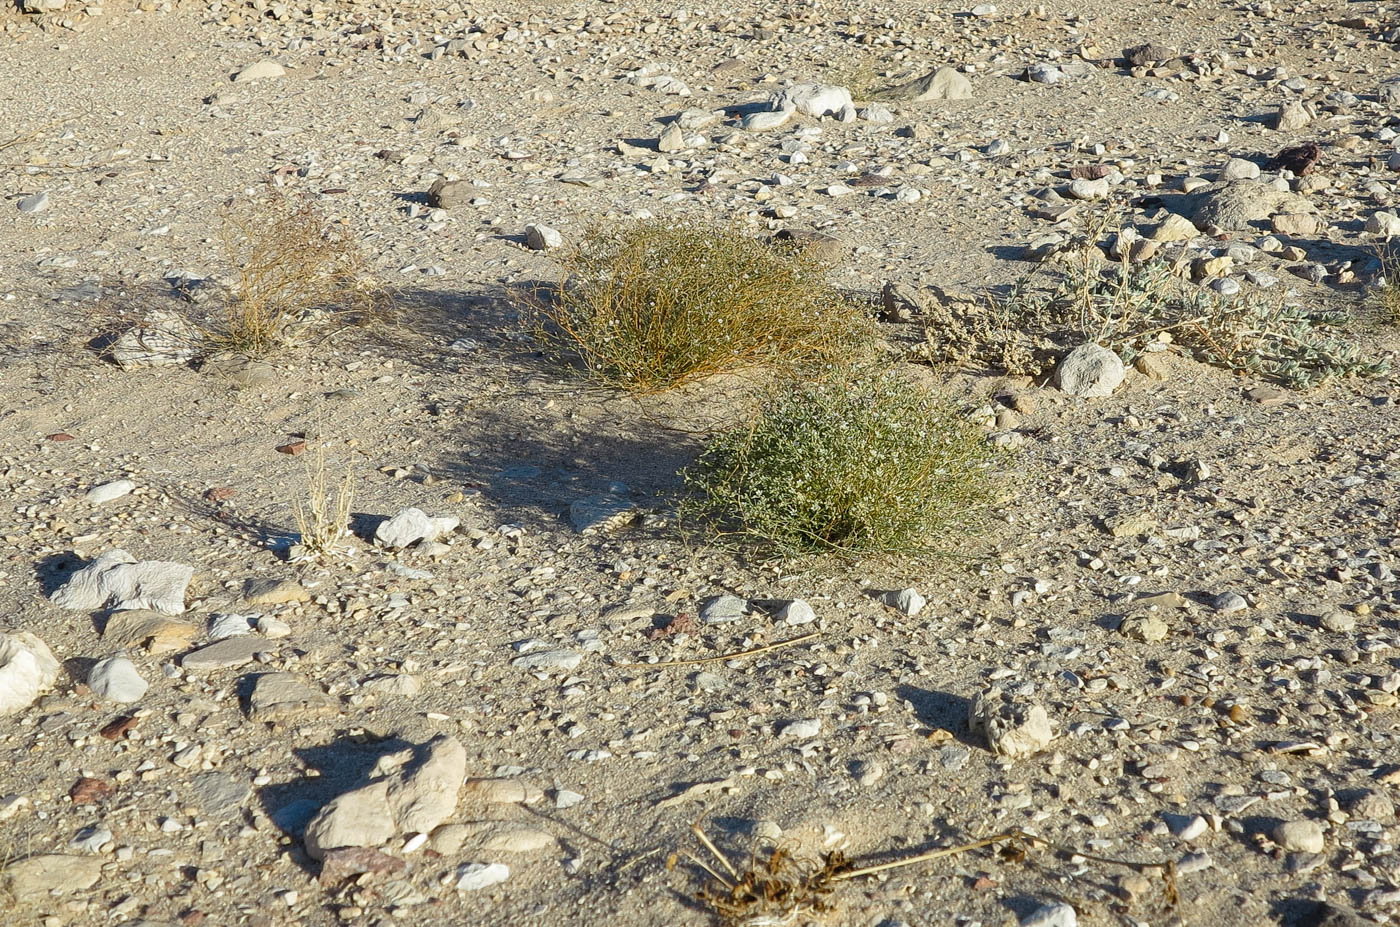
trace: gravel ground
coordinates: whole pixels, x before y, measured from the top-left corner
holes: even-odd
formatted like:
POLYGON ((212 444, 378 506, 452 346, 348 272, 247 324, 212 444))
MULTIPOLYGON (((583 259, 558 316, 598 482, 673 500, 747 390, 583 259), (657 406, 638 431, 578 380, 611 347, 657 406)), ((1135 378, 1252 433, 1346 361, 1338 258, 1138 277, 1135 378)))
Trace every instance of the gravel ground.
MULTIPOLYGON (((1229 256, 1199 280, 1345 312, 1367 357, 1394 358, 1400 338, 1375 320, 1377 259, 1396 192, 1389 14, 1372 3, 956 7, 799 3, 784 12, 610 4, 510 7, 357 4, 75 8, 0 15, 0 630, 36 634, 59 663, 51 689, 0 720, 8 763, 0 773, 0 892, 17 924, 707 924, 692 821, 736 861, 759 839, 871 863, 1017 829, 1083 855, 1032 845, 1020 861, 989 847, 841 885, 829 913, 801 912, 792 924, 1388 924, 1399 918, 1397 692, 1400 688, 1400 384, 1388 373, 1295 391, 1168 352, 1156 377, 1134 371, 1109 398, 1078 400, 1038 379, 919 367, 1014 453, 1006 498, 966 556, 922 563, 770 563, 682 536, 669 516, 676 475, 734 406, 733 382, 701 382, 674 395, 636 399, 583 385, 520 335, 507 288, 558 276, 552 254, 526 242, 532 223, 574 242, 586 227, 640 216, 725 218, 757 234, 787 227, 829 234, 832 282, 859 295, 893 282, 944 290, 1008 284, 1027 273, 1026 246, 1071 239, 1108 201, 1148 236, 1186 188, 1214 180, 1233 157, 1263 168, 1283 148, 1316 141, 1322 160, 1286 185, 1298 200, 1167 245, 1185 263, 1229 256), (333 330, 259 363, 118 368, 93 342, 152 309, 207 316, 170 284, 227 277, 224 216, 276 195, 310 202, 357 245, 402 307, 393 324, 333 330), (78 573, 109 551, 193 568, 182 611, 123 636, 108 601, 61 606, 78 573), (853 122, 798 115, 766 133, 737 127, 789 83, 824 80, 862 93, 949 64, 971 80, 970 99, 860 106, 853 122), (296 562, 294 505, 320 445, 332 476, 353 473, 352 553, 334 563, 296 562), (360 854, 311 852, 330 800, 353 805, 385 756, 389 782, 418 801, 360 854), (1055 737, 1024 757, 998 755, 968 712, 993 684, 1019 705, 1043 706, 1055 737), (438 541, 394 551, 372 543, 386 520, 410 506, 460 523, 438 541), (1173 46, 1181 56, 1134 70, 1116 59, 1143 42, 1173 46), (657 150, 665 126, 689 110, 680 151, 657 150), (735 621, 706 623, 716 596, 742 599, 735 621), (441 178, 465 181, 445 209, 426 192, 441 178), (1111 860, 1175 865, 1171 883, 1111 860), (1276 129, 1281 106, 1302 102, 1306 125, 1276 129), (927 601, 914 615, 887 594, 908 588, 927 601), (816 620, 789 625, 782 607, 806 601, 816 620), (281 75, 234 79, 262 61, 281 75), (623 515, 590 526, 598 505, 623 515)), ((919 343, 918 321, 884 325, 894 346, 919 343)))

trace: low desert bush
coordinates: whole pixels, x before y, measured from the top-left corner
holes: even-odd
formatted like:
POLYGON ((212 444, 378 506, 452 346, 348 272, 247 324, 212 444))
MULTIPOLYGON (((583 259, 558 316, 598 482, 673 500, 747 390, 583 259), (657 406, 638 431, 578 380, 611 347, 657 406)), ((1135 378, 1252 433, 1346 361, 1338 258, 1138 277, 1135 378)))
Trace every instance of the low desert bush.
POLYGON ((824 282, 821 264, 797 245, 762 242, 723 225, 646 221, 614 226, 594 226, 561 260, 566 277, 558 292, 527 296, 526 313, 536 336, 555 351, 580 358, 592 374, 607 384, 642 393, 660 391, 715 374, 759 366, 817 365, 847 356, 870 341, 868 320, 824 282))
POLYGON ((1307 388, 1336 377, 1376 374, 1384 368, 1363 356, 1361 348, 1348 337, 1346 310, 1307 308, 1285 294, 1271 296, 1255 289, 1228 298, 1186 281, 1190 268, 1186 261, 1106 262, 1098 245, 1098 234, 1091 232, 1036 277, 1022 278, 1007 295, 972 304, 936 307, 926 320, 926 355, 935 362, 978 365, 1018 375, 1041 376, 1069 349, 1090 341, 1112 348, 1130 363, 1153 342, 1166 342, 1202 362, 1276 381, 1291 388, 1307 388))
POLYGON ((750 422, 716 436, 683 476, 689 494, 681 506, 681 517, 789 555, 826 552, 865 554, 951 551, 957 549, 994 497, 992 471, 997 455, 981 434, 942 399, 893 370, 839 374, 819 381, 794 380, 767 392, 750 422))
POLYGON ((226 257, 232 268, 231 287, 225 318, 207 333, 212 349, 260 356, 295 341, 296 330, 320 312, 333 310, 345 318, 373 313, 383 294, 366 272, 364 257, 351 239, 310 205, 279 200, 229 213, 224 219, 223 240, 226 257))

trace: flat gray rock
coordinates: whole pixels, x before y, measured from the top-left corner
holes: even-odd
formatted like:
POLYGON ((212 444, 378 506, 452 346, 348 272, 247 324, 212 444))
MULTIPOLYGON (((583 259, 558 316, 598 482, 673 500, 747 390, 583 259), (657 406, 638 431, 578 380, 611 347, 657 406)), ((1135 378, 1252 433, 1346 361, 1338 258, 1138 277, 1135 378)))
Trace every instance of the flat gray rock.
POLYGON ((192 791, 203 812, 210 817, 226 817, 239 809, 250 794, 251 788, 247 782, 235 778, 227 773, 215 770, 201 773, 194 778, 192 785, 192 791))
POLYGON ((733 622, 741 619, 748 613, 748 603, 745 599, 731 595, 721 595, 708 600, 700 608, 699 617, 702 624, 713 625, 733 622))
POLYGON ((54 895, 64 895, 89 889, 101 878, 104 859, 100 857, 53 854, 41 854, 17 861, 0 870, 0 890, 7 892, 21 903, 42 901, 54 895))
POLYGON ((337 710, 337 702, 319 688, 290 673, 266 673, 256 677, 249 701, 248 715, 251 720, 261 722, 275 722, 304 717, 331 714, 337 710))
POLYGON ((185 655, 181 660, 181 667, 191 671, 207 671, 241 666, 251 661, 257 653, 275 650, 275 644, 260 637, 240 636, 230 638, 205 646, 185 655))

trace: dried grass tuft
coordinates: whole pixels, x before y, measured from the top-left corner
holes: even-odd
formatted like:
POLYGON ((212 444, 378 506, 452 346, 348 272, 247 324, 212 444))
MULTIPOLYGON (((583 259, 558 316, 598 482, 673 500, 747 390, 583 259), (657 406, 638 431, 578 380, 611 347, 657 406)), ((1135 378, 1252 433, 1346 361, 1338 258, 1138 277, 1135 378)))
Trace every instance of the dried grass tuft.
POLYGON ((317 439, 313 453, 305 458, 307 485, 305 498, 293 499, 294 515, 304 555, 313 558, 330 558, 341 552, 344 540, 349 534, 349 524, 353 499, 354 466, 348 463, 343 476, 333 490, 329 476, 325 453, 325 441, 317 439))
POLYGON ((361 320, 375 315, 384 301, 384 291, 368 274, 365 259, 346 231, 335 226, 310 204, 297 204, 282 198, 227 213, 223 228, 223 244, 227 259, 232 266, 234 288, 223 323, 207 334, 214 349, 258 357, 297 341, 298 330, 321 313, 335 312, 338 318, 361 320))
MULTIPOLYGON (((695 822, 691 831, 723 873, 692 854, 684 854, 710 877, 698 892, 698 901, 713 913, 723 927, 783 927, 805 917, 818 917, 836 910, 835 891, 841 883, 1001 844, 999 855, 1004 864, 1024 863, 1035 846, 1074 857, 1141 870, 1159 870, 1162 875, 1164 901, 1174 908, 1180 901, 1175 875, 1175 864, 1122 860, 1086 854, 1054 843, 1018 829, 959 845, 860 866, 836 850, 818 857, 804 856, 788 843, 758 843, 743 870, 737 869, 695 822)), ((666 863, 671 870, 681 858, 674 852, 666 863)))
POLYGON ((541 343, 562 356, 577 357, 601 382, 637 393, 655 393, 714 375, 763 366, 812 367, 857 354, 872 343, 870 323, 823 281, 825 267, 801 246, 761 241, 728 226, 710 223, 648 221, 588 229, 578 244, 560 258, 566 277, 557 292, 541 290, 521 297, 528 325, 541 343))

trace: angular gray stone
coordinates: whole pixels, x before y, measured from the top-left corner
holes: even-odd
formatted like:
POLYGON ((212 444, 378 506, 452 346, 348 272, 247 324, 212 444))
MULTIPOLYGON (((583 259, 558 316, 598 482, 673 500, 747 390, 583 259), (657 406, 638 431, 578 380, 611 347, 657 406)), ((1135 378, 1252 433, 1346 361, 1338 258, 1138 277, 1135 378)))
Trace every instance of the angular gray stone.
POLYGON ((1114 351, 1093 342, 1074 348, 1060 363, 1054 373, 1054 384, 1067 394, 1082 398, 1102 398, 1111 395, 1124 378, 1125 369, 1121 359, 1114 351))
POLYGON ((248 713, 250 720, 257 722, 277 722, 313 716, 333 714, 337 709, 337 702, 317 686, 304 681, 292 673, 279 672, 262 674, 255 677, 249 700, 248 713))
POLYGON ((58 676, 60 665, 44 641, 26 630, 0 634, 0 718, 15 713, 29 706, 44 692, 52 687, 58 676))
POLYGON ((465 863, 458 869, 456 888, 460 891, 476 891, 507 881, 510 873, 507 865, 499 863, 465 863))
POLYGON ((731 595, 721 595, 708 600, 700 607, 699 616, 701 623, 708 625, 728 623, 742 619, 748 612, 748 603, 745 599, 731 595))
POLYGON ((191 787, 192 791, 204 814, 214 818, 225 818, 237 812, 251 793, 251 784, 222 771, 212 770, 201 773, 194 777, 191 787))
POLYGON ((927 604, 926 598, 916 590, 911 588, 886 592, 882 597, 882 601, 888 606, 909 617, 916 617, 927 604))
POLYGON ((94 664, 89 671, 87 682, 90 689, 99 696, 118 703, 128 704, 140 701, 149 687, 149 683, 144 680, 131 660, 122 655, 101 660, 94 664))
POLYGON ((193 568, 182 564, 162 561, 137 561, 123 550, 115 549, 105 553, 76 573, 50 596, 52 602, 62 608, 92 611, 110 606, 116 609, 142 609, 159 611, 168 614, 181 614, 185 609, 185 591, 193 575, 193 568))
POLYGON ((253 660, 257 653, 275 651, 276 645, 260 637, 248 636, 239 636, 225 639, 198 649, 187 654, 181 660, 181 666, 187 670, 196 672, 216 670, 241 666, 253 660))
POLYGON ((672 122, 663 130, 658 139, 657 146, 659 152, 668 153, 681 151, 688 147, 685 140, 684 129, 676 122, 672 122))
POLYGON ((799 599, 788 602, 782 606, 777 615, 778 619, 791 626, 798 626, 812 623, 817 617, 811 605, 804 600, 799 599))
POLYGON ((251 634, 253 629, 252 621, 258 616, 231 614, 224 613, 211 616, 208 634, 210 641, 220 641, 231 637, 247 635, 251 634))
POLYGON ((372 847, 383 845, 397 833, 429 833, 453 812, 465 776, 466 754, 460 742, 444 734, 425 744, 381 758, 375 768, 376 779, 366 786, 344 794, 329 802, 308 824, 304 839, 307 852, 314 859, 322 859, 326 851, 349 846, 372 847))

